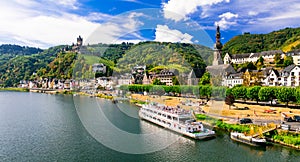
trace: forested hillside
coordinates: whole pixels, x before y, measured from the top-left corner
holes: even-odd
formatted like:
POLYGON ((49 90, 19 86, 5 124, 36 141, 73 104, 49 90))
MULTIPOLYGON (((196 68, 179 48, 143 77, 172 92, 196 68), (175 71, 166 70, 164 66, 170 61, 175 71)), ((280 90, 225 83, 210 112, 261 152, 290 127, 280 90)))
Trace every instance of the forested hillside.
POLYGON ((223 54, 227 53, 234 54, 249 53, 253 52, 253 53, 257 52, 273 50, 282 50, 286 52, 296 49, 300 49, 300 28, 286 28, 281 30, 272 32, 267 34, 256 34, 244 33, 246 34, 236 36, 226 43, 223 48, 223 54))
POLYGON ((128 72, 133 66, 138 65, 148 65, 157 66, 162 65, 171 68, 176 68, 180 71, 185 72, 193 67, 198 67, 205 70, 207 62, 212 59, 210 58, 214 52, 210 48, 199 45, 195 45, 183 43, 171 43, 149 42, 141 42, 131 47, 131 49, 126 51, 125 55, 120 59, 118 61, 116 67, 122 72, 128 72))
POLYGON ((67 46, 62 46, 52 47, 42 52, 38 49, 36 51, 40 53, 34 54, 30 54, 27 50, 33 52, 35 48, 24 47, 23 50, 14 50, 15 46, 9 46, 13 49, 5 48, 5 50, 10 57, 0 58, 0 62, 3 61, 0 65, 0 81, 5 86, 15 86, 22 80, 32 80, 45 77, 50 78, 64 79, 79 78, 89 78, 93 76, 91 65, 95 63, 103 63, 108 66, 108 75, 110 75, 114 72, 128 72, 134 65, 150 65, 151 67, 160 66, 165 66, 169 68, 175 68, 181 71, 187 72, 193 67, 205 69, 207 63, 212 61, 212 49, 200 45, 196 45, 181 43, 142 42, 137 44, 128 43, 116 44, 100 44, 84 46, 82 48, 81 54, 70 51, 65 52, 61 51, 67 46), (38 75, 33 75, 34 72, 38 75))
MULTIPOLYGON (((20 51, 16 53, 19 53, 18 55, 14 52, 10 53, 6 53, 5 55, 10 57, 0 58, 0 81, 4 83, 2 84, 5 86, 16 86, 19 82, 21 80, 29 80, 32 76, 32 74, 42 67, 46 67, 56 56, 56 54, 65 46, 58 46, 56 47, 52 47, 37 54, 32 54, 20 51), (14 58, 10 56, 15 55, 14 58), (19 54, 23 54, 24 55, 19 55, 19 54)), ((13 49, 11 50, 6 50, 9 51, 13 51, 13 49)), ((2 54, 0 57, 3 56, 2 54)))

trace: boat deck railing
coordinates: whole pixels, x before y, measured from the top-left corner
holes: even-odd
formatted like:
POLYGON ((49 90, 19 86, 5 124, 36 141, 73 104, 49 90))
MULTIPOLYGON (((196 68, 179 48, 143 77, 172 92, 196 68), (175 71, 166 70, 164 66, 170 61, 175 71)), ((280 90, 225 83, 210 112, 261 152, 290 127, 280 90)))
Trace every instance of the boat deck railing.
POLYGON ((153 105, 149 106, 149 104, 146 108, 154 110, 156 110, 169 113, 172 114, 174 114, 182 116, 190 116, 190 111, 185 110, 178 107, 161 106, 153 105))

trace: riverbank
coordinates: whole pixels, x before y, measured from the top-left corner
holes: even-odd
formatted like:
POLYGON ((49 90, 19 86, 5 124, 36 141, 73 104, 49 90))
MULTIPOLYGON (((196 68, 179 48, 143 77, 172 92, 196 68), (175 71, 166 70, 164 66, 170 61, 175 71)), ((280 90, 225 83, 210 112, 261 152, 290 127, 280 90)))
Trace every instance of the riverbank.
POLYGON ((10 87, 9 87, 5 88, 0 88, 0 91, 11 91, 24 92, 29 92, 29 89, 25 88, 10 87))

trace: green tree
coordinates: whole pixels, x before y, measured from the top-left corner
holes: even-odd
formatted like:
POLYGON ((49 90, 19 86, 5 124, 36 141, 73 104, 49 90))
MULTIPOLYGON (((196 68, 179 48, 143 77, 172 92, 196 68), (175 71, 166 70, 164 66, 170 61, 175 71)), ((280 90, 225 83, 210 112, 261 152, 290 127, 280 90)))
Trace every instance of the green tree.
POLYGON ((262 56, 260 56, 256 63, 256 66, 259 68, 263 67, 264 64, 264 60, 262 56))
POLYGON ((295 89, 293 88, 283 87, 281 87, 277 89, 277 91, 276 96, 279 101, 284 102, 286 103, 286 107, 288 107, 288 103, 292 101, 295 101, 295 89))
POLYGON ((226 87, 214 87, 213 85, 212 89, 211 96, 216 98, 223 99, 225 98, 226 94, 226 87))
POLYGON ((300 103, 300 89, 298 86, 295 90, 295 99, 297 103, 300 103))
POLYGON ((173 75, 172 80, 173 85, 180 85, 178 80, 176 76, 174 76, 173 75))
POLYGON ((205 97, 207 100, 208 101, 211 95, 212 90, 211 86, 207 85, 205 86, 201 86, 201 88, 199 88, 200 92, 200 96, 205 97))
POLYGON ((276 53, 274 57, 274 61, 276 65, 280 63, 281 61, 281 54, 280 53, 276 53))
POLYGON ((283 65, 284 63, 284 67, 286 67, 292 64, 293 64, 293 60, 292 56, 287 56, 284 58, 283 65))
POLYGON ((233 95, 236 99, 239 98, 244 100, 245 101, 247 97, 247 91, 246 87, 241 87, 243 86, 239 87, 235 87, 232 89, 232 93, 233 95))
POLYGON ((150 93, 159 95, 160 96, 164 94, 165 92, 164 88, 162 87, 164 86, 158 85, 154 85, 150 91, 150 93))
POLYGON ((259 91, 261 88, 261 86, 253 86, 255 87, 251 87, 247 88, 247 97, 250 99, 258 101, 257 102, 258 104, 259 98, 259 94, 258 96, 259 91))
MULTIPOLYGON (((276 93, 274 88, 270 87, 262 87, 259 91, 258 95, 260 100, 263 101, 271 101, 275 98, 275 93, 276 93)), ((271 103, 272 106, 272 101, 271 103)))
POLYGON ((208 85, 212 82, 210 82, 211 76, 209 72, 205 72, 201 78, 200 77, 199 85, 208 85))
POLYGON ((225 94, 226 92, 226 96, 231 95, 232 95, 232 88, 227 88, 225 94))

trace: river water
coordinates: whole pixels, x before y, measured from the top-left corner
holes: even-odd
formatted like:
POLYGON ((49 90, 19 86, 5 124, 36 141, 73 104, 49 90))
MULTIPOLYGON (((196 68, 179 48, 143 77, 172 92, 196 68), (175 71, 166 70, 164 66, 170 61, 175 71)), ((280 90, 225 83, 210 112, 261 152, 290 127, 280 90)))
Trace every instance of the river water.
POLYGON ((16 92, 0 92, 0 161, 144 161, 203 161, 207 162, 218 161, 226 161, 230 162, 235 161, 270 161, 274 162, 291 161, 300 161, 300 151, 295 150, 285 147, 275 145, 264 148, 257 148, 231 141, 226 133, 218 132, 217 138, 209 140, 199 141, 187 138, 150 123, 141 120, 137 117, 138 109, 136 106, 125 103, 114 104, 107 100, 81 96, 61 95, 52 95, 36 93, 16 92))

